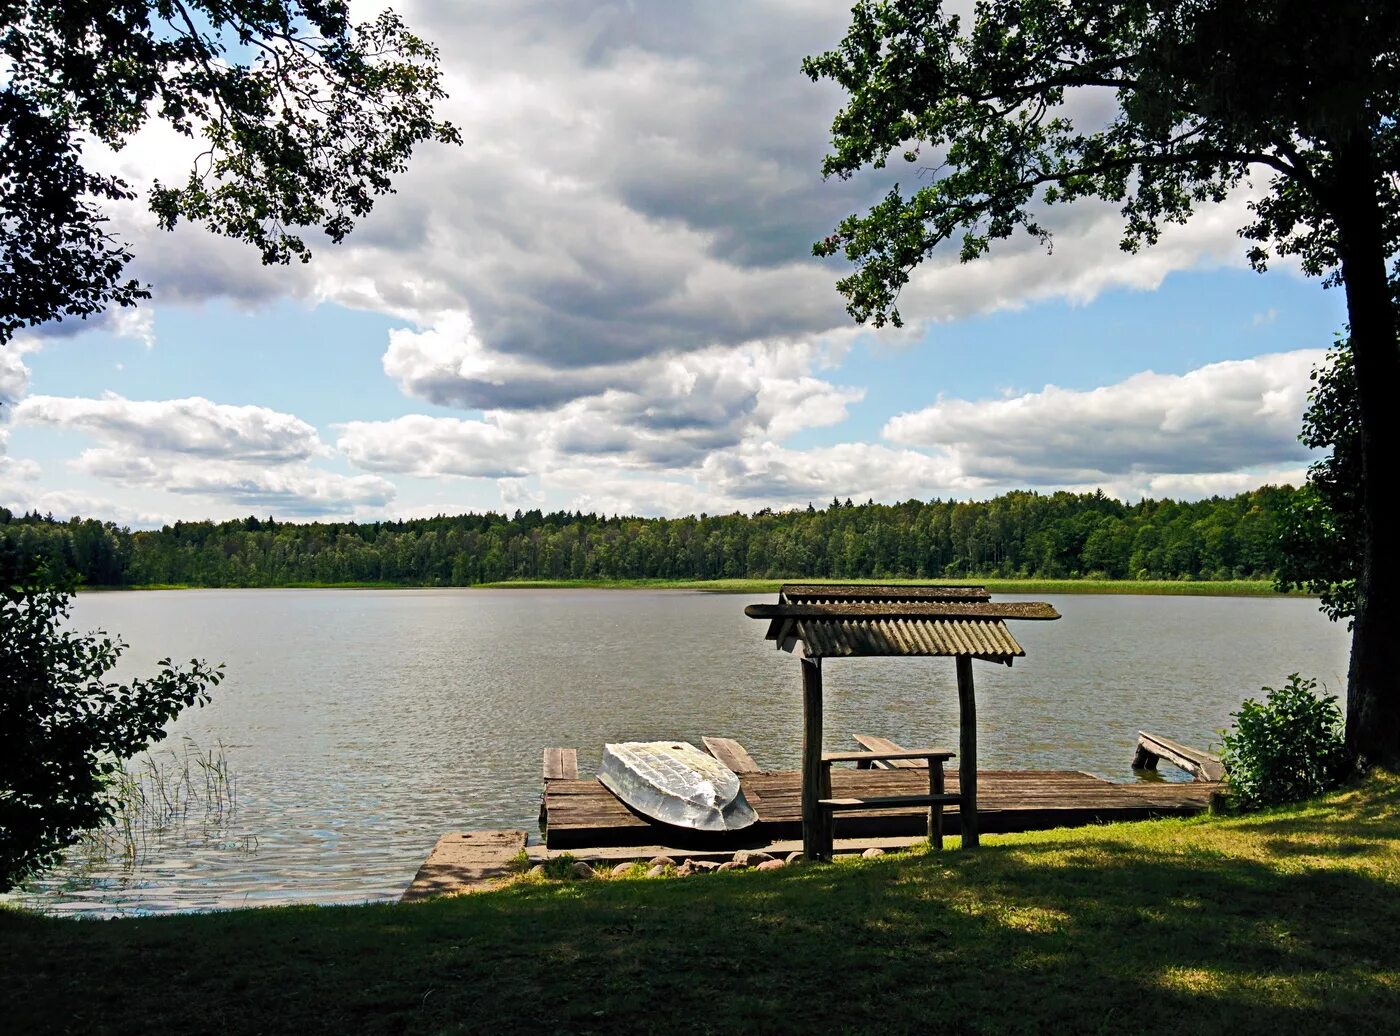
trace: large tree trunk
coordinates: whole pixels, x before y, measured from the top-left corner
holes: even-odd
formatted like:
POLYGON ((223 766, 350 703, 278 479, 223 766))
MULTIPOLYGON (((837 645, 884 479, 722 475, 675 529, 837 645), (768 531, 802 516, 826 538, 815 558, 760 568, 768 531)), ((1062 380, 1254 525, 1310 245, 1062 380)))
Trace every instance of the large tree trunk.
POLYGON ((1353 763, 1362 767, 1377 763, 1400 770, 1400 505, 1400 488, 1395 479, 1395 459, 1400 456, 1400 358, 1395 310, 1388 281, 1376 184, 1376 169, 1368 133, 1359 133, 1337 152, 1338 194, 1335 208, 1342 273, 1344 278, 1359 399, 1362 472, 1362 555, 1347 694, 1347 745, 1353 763))

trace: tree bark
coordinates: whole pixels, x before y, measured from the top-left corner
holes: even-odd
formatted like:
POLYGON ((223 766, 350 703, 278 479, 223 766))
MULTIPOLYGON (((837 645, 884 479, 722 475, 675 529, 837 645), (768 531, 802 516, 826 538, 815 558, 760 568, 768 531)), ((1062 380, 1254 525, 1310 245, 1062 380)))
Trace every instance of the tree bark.
POLYGON ((1394 458, 1400 457, 1400 355, 1394 302, 1387 275, 1381 213, 1376 190, 1377 168, 1368 131, 1362 130, 1336 151, 1337 194, 1334 208, 1359 396, 1361 465, 1362 554, 1347 692, 1347 748, 1353 764, 1361 768, 1377 764, 1400 769, 1400 505, 1400 487, 1395 484, 1394 458))

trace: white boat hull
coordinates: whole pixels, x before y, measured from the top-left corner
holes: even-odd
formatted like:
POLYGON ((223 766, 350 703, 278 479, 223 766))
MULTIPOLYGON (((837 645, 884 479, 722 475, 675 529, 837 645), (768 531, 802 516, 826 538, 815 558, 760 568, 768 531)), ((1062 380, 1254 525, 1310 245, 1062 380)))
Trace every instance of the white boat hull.
POLYGON ((738 776, 720 761, 685 741, 606 743, 598 779, 623 802, 650 819, 686 829, 716 833, 743 830, 757 821, 757 816, 745 799, 738 776))

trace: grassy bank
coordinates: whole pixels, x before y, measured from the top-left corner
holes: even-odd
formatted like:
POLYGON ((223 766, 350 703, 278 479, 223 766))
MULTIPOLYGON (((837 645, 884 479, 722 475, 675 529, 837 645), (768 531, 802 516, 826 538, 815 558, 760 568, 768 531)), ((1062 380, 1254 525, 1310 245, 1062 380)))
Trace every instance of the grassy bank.
POLYGON ((1400 779, 1379 775, 1358 788, 1303 806, 1249 818, 1156 822, 988 839, 982 850, 669 880, 641 879, 516 885, 505 890, 408 906, 283 909, 103 922, 48 919, 0 911, 0 1013, 10 1031, 451 1032, 548 1027, 565 1031, 911 1031, 1119 1032, 1155 1028, 1227 1033, 1391 1031, 1400 1008, 1400 779))
MULTIPOLYGON (((1185 581, 1161 580, 1058 579, 894 579, 877 581, 898 584, 983 585, 993 592, 1012 593, 1081 593, 1104 594, 1242 596, 1282 596, 1275 592, 1271 582, 1262 580, 1185 581)), ((720 579, 716 580, 587 580, 565 581, 513 581, 483 584, 480 588, 535 588, 558 589, 583 588, 614 589, 681 589, 734 593, 773 593, 786 582, 832 582, 836 580, 770 579, 720 579)), ((871 579, 858 579, 851 582, 877 582, 871 579)))
MULTIPOLYGON (((1075 579, 991 579, 929 580, 880 580, 888 583, 905 584, 934 582, 949 585, 979 585, 999 593, 1051 593, 1277 597, 1271 582, 1260 580, 1230 580, 1208 581, 1075 579)), ((805 581, 797 579, 745 579, 706 580, 627 579, 611 580, 519 580, 477 584, 466 589, 625 589, 686 590, 723 593, 773 593, 786 582, 805 581)), ((269 589, 424 589, 421 585, 384 582, 344 582, 338 583, 294 582, 265 587, 269 589)), ((191 584, 146 584, 127 587, 88 587, 87 591, 201 589, 191 584)), ((818 583, 834 580, 807 580, 818 583)), ((852 580, 859 583, 876 580, 852 580)))

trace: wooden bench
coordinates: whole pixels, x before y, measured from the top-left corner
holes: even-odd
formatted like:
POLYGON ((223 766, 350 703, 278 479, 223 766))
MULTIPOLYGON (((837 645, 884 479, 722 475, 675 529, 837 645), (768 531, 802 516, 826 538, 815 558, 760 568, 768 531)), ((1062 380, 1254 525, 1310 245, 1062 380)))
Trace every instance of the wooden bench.
POLYGON ((942 749, 896 749, 887 751, 840 752, 821 756, 821 796, 817 802, 820 819, 820 843, 816 855, 822 859, 830 859, 834 844, 834 820, 837 812, 923 807, 928 807, 928 838, 933 849, 943 849, 943 809, 947 804, 965 808, 961 795, 947 795, 945 786, 944 763, 956 753, 942 749), (878 762, 895 763, 920 761, 927 767, 929 775, 929 793, 925 795, 874 796, 863 798, 833 798, 831 790, 831 768, 834 764, 852 762, 859 768, 868 768, 878 762))
POLYGON ((1219 757, 1207 752, 1191 748, 1170 739, 1140 731, 1132 763, 1134 769, 1156 770, 1159 759, 1164 759, 1192 775, 1196 781, 1217 782, 1225 778, 1225 769, 1219 757))

